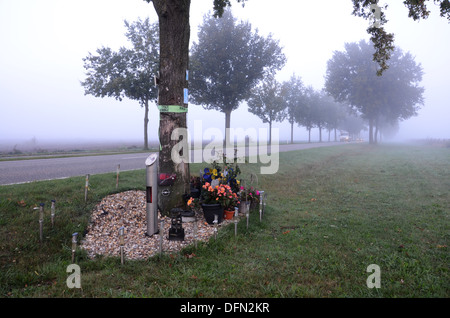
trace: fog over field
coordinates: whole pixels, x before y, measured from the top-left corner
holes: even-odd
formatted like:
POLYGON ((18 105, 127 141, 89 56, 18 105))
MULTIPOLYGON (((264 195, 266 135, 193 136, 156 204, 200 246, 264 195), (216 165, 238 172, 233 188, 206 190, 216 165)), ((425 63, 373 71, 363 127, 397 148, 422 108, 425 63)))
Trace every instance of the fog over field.
MULTIPOLYGON (((128 45, 125 35, 124 18, 130 22, 149 17, 152 23, 157 21, 153 6, 142 0, 121 1, 117 0, 73 1, 43 0, 5 0, 0 2, 0 121, 0 151, 39 149, 66 149, 71 150, 104 147, 142 147, 144 111, 137 102, 125 98, 122 102, 109 98, 96 98, 85 94, 80 82, 86 78, 82 59, 104 45, 113 49, 128 45)), ((287 0, 270 1, 266 0, 248 0, 244 8, 232 0, 232 12, 238 19, 247 20, 263 35, 272 34, 273 38, 279 40, 288 62, 277 74, 278 81, 287 81, 294 74, 301 77, 305 85, 310 85, 318 90, 322 89, 328 61, 335 50, 342 51, 345 43, 370 39, 366 31, 370 22, 352 15, 352 0, 305 1, 287 0)), ((400 123, 399 130, 390 140, 405 141, 431 138, 436 139, 450 139, 450 92, 448 88, 450 69, 450 26, 447 20, 439 15, 438 7, 429 1, 431 14, 427 20, 416 22, 411 19, 401 1, 388 1, 386 30, 395 34, 395 45, 414 56, 416 63, 422 64, 424 75, 421 84, 425 89, 425 103, 416 116, 400 123)), ((195 120, 202 120, 203 131, 211 127, 224 128, 224 114, 214 110, 204 110, 202 106, 189 104, 188 127, 192 127, 195 120)), ((197 40, 198 26, 202 24, 203 16, 212 10, 212 0, 191 0, 191 44, 197 40)), ((231 116, 231 128, 269 127, 257 117, 247 111, 247 105, 243 103, 231 116)), ((150 144, 157 145, 159 112, 153 103, 150 108, 149 136, 150 144)), ((272 126, 279 129, 280 143, 290 141, 290 124, 285 121, 272 126)), ((308 134, 305 128, 296 126, 294 132, 294 141, 307 141, 308 134)), ((313 128, 311 141, 318 141, 318 130, 313 128)), ((328 133, 324 130, 323 140, 328 141, 328 133)))

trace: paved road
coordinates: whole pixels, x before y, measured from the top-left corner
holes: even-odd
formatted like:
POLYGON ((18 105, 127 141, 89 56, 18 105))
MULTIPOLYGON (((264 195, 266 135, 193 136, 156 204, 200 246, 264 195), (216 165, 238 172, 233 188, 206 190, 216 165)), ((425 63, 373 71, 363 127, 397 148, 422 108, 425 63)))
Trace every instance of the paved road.
MULTIPOLYGON (((12 161, 4 161, 0 162, 0 185, 23 183, 42 180, 57 179, 78 176, 84 176, 87 174, 97 174, 115 172, 120 163, 120 171, 132 170, 145 168, 145 161, 148 156, 145 152, 140 154, 130 154, 108 155, 77 157, 62 158, 22 160, 12 161)), ((335 142, 324 142, 322 143, 300 144, 279 145, 279 151, 282 152, 319 147, 341 145, 343 143, 335 142)), ((201 158, 202 150, 193 152, 194 161, 201 158)))

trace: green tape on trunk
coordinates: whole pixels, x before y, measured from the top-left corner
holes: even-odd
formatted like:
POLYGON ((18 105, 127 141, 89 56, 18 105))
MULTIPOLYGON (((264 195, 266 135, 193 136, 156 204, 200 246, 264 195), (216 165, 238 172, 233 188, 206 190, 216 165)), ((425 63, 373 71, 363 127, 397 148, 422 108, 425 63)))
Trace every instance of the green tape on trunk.
POLYGON ((188 108, 183 106, 177 105, 158 105, 158 108, 160 112, 180 113, 184 113, 188 112, 188 108))

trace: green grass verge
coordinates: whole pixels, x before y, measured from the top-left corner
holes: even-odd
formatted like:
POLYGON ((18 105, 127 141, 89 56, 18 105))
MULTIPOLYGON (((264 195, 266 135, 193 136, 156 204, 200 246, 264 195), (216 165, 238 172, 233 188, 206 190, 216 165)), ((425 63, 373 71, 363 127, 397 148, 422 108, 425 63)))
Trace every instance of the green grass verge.
MULTIPOLYGON (((67 267, 71 262, 70 238, 73 232, 83 233, 87 226, 91 209, 106 195, 131 189, 145 189, 145 170, 121 172, 120 189, 115 190, 115 174, 92 175, 88 203, 84 203, 84 177, 0 187, 0 297, 308 297, 449 297, 449 265, 450 156, 447 148, 385 145, 375 147, 359 144, 281 153, 279 173, 272 175, 258 175, 258 188, 268 193, 268 205, 262 223, 258 213, 252 213, 248 231, 244 219, 238 224, 238 237, 234 238, 234 226, 223 228, 219 233, 218 240, 187 248, 180 253, 120 264, 120 259, 107 257, 90 261, 84 252, 78 252, 76 262, 81 268, 82 289, 71 289, 66 286, 67 267), (38 211, 32 207, 44 201, 49 216, 51 199, 56 199, 57 213, 55 228, 51 229, 49 217, 45 221, 44 243, 39 242, 38 211), (367 288, 366 281, 370 274, 366 270, 370 264, 378 264, 381 272, 381 288, 367 288)), ((245 179, 249 179, 250 174, 260 172, 257 164, 240 165, 245 179)), ((191 171, 197 172, 204 165, 192 164, 191 171)))

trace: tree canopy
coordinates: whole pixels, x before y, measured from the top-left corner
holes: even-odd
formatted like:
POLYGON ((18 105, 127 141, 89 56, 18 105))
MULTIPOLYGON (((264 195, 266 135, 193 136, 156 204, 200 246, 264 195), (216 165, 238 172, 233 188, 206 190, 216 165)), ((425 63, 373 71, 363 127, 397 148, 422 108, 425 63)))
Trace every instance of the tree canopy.
POLYGON ((211 16, 205 16, 203 24, 199 29, 198 42, 193 44, 190 62, 191 74, 190 88, 192 103, 201 105, 205 108, 218 110, 226 114, 225 128, 230 128, 230 113, 239 107, 240 102, 248 99, 253 88, 263 79, 283 67, 286 59, 277 41, 273 39, 270 34, 267 38, 259 35, 257 30, 253 31, 250 22, 238 22, 230 10, 226 10, 221 18, 217 19, 211 16))
MULTIPOLYGON (((379 16, 375 16, 375 11, 374 6, 378 6, 378 0, 351 0, 353 4, 353 15, 367 19, 373 19, 377 22, 367 28, 367 32, 371 35, 371 41, 375 50, 372 56, 373 60, 378 63, 377 75, 381 75, 389 66, 388 62, 394 49, 394 34, 386 32, 384 26, 388 21, 386 14, 384 12, 388 5, 386 3, 383 7, 379 7, 379 16)), ((417 20, 428 18, 430 12, 428 7, 430 0, 404 0, 403 3, 408 11, 408 17, 417 20)), ((440 16, 446 18, 450 21, 450 0, 433 0, 433 4, 439 4, 440 16)), ((231 0, 214 0, 214 13, 215 17, 220 17, 223 13, 225 6, 231 6, 231 0)), ((247 0, 235 0, 243 5, 247 0)))
POLYGON ((300 76, 293 74, 289 81, 284 82, 282 87, 284 98, 286 105, 286 116, 291 126, 291 143, 293 143, 293 129, 296 122, 296 113, 306 106, 307 100, 305 94, 305 88, 302 80, 300 76))
POLYGON ((286 101, 283 94, 282 84, 275 79, 273 75, 269 75, 261 84, 253 90, 251 96, 248 101, 248 110, 252 113, 260 118, 263 122, 269 124, 269 143, 271 146, 272 138, 271 140, 272 132, 272 124, 275 122, 282 122, 286 117, 286 101))
POLYGON ((397 48, 391 58, 390 67, 382 76, 376 76, 374 71, 377 66, 370 58, 374 50, 370 44, 364 41, 358 43, 347 43, 344 51, 336 51, 327 64, 326 81, 325 85, 326 91, 338 101, 347 103, 361 113, 362 117, 369 121, 369 141, 373 142, 372 128, 377 125, 381 118, 385 118, 391 122, 408 118, 417 114, 417 111, 423 103, 423 87, 419 87, 423 72, 420 64, 416 64, 410 53, 405 54, 397 48))
MULTIPOLYGON (((390 59, 395 47, 394 44, 394 34, 385 32, 384 26, 388 21, 384 12, 384 10, 389 6, 386 4, 382 7, 377 7, 378 0, 352 0, 354 9, 352 14, 367 19, 375 19, 374 23, 366 30, 371 35, 371 39, 374 49, 372 56, 374 61, 378 63, 377 75, 382 75, 383 72, 389 68, 388 60, 390 59)), ((403 3, 408 9, 408 16, 415 20, 426 19, 430 13, 427 6, 428 0, 404 0, 403 3)), ((440 15, 447 18, 450 22, 450 0, 433 0, 434 3, 439 3, 440 9, 440 15)))
POLYGON ((140 19, 132 23, 124 21, 127 31, 125 35, 132 45, 132 48, 121 47, 117 52, 108 47, 103 47, 96 50, 96 55, 89 53, 87 57, 83 58, 84 63, 84 67, 87 71, 85 80, 81 84, 85 90, 85 95, 89 94, 98 97, 113 97, 120 101, 125 97, 139 102, 140 106, 145 108, 144 129, 144 148, 148 150, 148 136, 147 131, 149 102, 157 99, 157 90, 154 84, 153 78, 157 73, 159 62, 159 29, 157 23, 151 24, 148 18, 143 21, 140 19))

